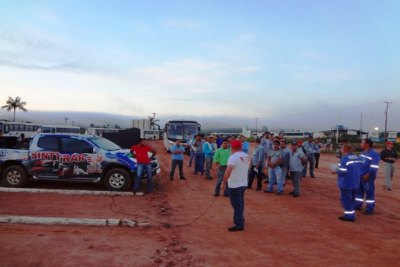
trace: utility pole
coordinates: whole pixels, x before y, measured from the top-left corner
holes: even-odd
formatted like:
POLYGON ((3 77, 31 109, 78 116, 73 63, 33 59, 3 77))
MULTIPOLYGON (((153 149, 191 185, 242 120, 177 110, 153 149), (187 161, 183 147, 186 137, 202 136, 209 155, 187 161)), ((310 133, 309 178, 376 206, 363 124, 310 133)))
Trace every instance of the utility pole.
POLYGON ((340 114, 340 110, 338 110, 337 124, 336 127, 336 145, 338 145, 339 135, 339 128, 340 114))
POLYGON ((255 133, 256 131, 256 139, 258 136, 257 131, 258 133, 257 124, 259 118, 255 117, 257 118, 253 118, 255 119, 255 123, 256 127, 255 127, 256 129, 255 133))
POLYGON ((363 112, 361 112, 361 116, 360 129, 360 139, 362 139, 362 134, 363 120, 363 112))
POLYGON ((384 136, 385 142, 388 141, 387 130, 387 124, 388 112, 389 106, 392 102, 385 101, 384 103, 386 104, 385 117, 385 129, 384 136))

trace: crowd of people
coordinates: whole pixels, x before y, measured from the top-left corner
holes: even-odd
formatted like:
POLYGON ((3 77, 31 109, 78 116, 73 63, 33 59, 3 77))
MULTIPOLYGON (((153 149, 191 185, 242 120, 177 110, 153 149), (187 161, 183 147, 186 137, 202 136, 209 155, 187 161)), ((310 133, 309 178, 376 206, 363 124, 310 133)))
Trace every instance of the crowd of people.
MULTIPOLYGON (((205 179, 212 180, 213 164, 216 165, 216 179, 214 191, 214 196, 219 197, 222 190, 223 196, 228 197, 234 210, 234 225, 227 230, 232 231, 240 231, 244 229, 244 220, 243 216, 244 204, 244 193, 246 189, 252 189, 254 180, 257 176, 257 183, 256 190, 260 192, 264 180, 268 185, 264 192, 269 193, 275 193, 274 189, 275 183, 277 187, 276 195, 283 195, 286 177, 290 177, 293 181, 293 190, 289 193, 296 197, 300 197, 300 184, 301 178, 307 176, 307 169, 303 167, 310 164, 310 176, 315 178, 313 171, 315 167, 319 167, 315 161, 315 155, 320 153, 321 145, 311 137, 304 143, 293 141, 288 148, 286 139, 281 136, 275 136, 267 131, 261 138, 255 138, 256 146, 250 155, 250 144, 245 136, 235 137, 229 136, 225 138, 209 136, 204 138, 200 135, 196 135, 193 139, 187 140, 190 153, 189 168, 194 163, 193 175, 202 174, 205 179)), ((176 151, 179 150, 180 156, 184 150, 180 140, 177 140, 175 145, 171 148, 172 158, 172 162, 170 176, 170 180, 173 180, 176 165, 175 160, 176 151)), ((182 167, 179 168, 180 176, 183 178, 182 167)))
MULTIPOLYGON (((248 190, 252 188, 255 178, 257 178, 256 190, 262 190, 263 179, 269 183, 268 187, 263 191, 267 193, 274 193, 274 185, 277 184, 277 189, 276 194, 282 195, 286 178, 292 178, 294 182, 294 190, 290 193, 295 197, 299 197, 300 193, 300 181, 301 177, 305 177, 307 173, 307 167, 309 164, 309 169, 310 177, 315 178, 314 172, 314 168, 318 168, 319 157, 322 146, 319 141, 310 137, 302 144, 300 140, 292 142, 289 147, 285 138, 281 135, 276 136, 267 131, 263 136, 255 139, 256 145, 249 157, 250 161, 248 173, 246 176, 248 190)), ((226 170, 228 159, 231 154, 231 144, 233 140, 239 140, 241 143, 241 151, 249 155, 250 144, 245 136, 236 137, 230 136, 223 138, 219 136, 208 136, 204 137, 199 134, 186 142, 190 152, 189 167, 194 163, 193 175, 202 174, 205 179, 212 180, 212 168, 213 164, 217 166, 214 196, 219 196, 221 188, 222 179, 226 170)), ((179 139, 176 144, 172 147, 171 151, 173 154, 177 146, 182 146, 181 142, 179 139)), ((171 170, 170 179, 173 179, 175 165, 173 162, 171 170)), ((227 189, 222 195, 228 196, 227 189)))
MULTIPOLYGON (((316 178, 314 169, 318 167, 321 148, 321 143, 310 135, 305 142, 292 140, 288 146, 287 141, 282 135, 276 136, 266 131, 262 137, 255 139, 255 148, 250 152, 250 144, 243 135, 238 138, 230 136, 224 138, 220 137, 196 135, 184 144, 178 139, 171 148, 172 160, 169 178, 173 181, 176 168, 178 166, 180 179, 186 180, 183 171, 183 156, 188 147, 190 152, 189 167, 194 164, 193 175, 201 175, 208 180, 212 180, 215 172, 216 178, 213 195, 217 198, 221 194, 229 198, 234 211, 234 226, 230 227, 228 231, 240 231, 244 229, 244 220, 243 216, 244 204, 244 191, 253 187, 254 180, 256 179, 256 191, 262 190, 263 181, 268 184, 263 192, 271 194, 283 195, 285 182, 288 178, 292 180, 293 190, 289 193, 295 198, 299 197, 301 192, 301 180, 308 175, 312 178, 316 178)), ((340 191, 340 198, 344 211, 344 215, 338 218, 343 221, 355 222, 355 211, 361 209, 364 202, 366 203, 364 214, 370 215, 374 213, 375 203, 375 182, 380 160, 384 161, 386 189, 390 191, 394 170, 394 164, 398 157, 391 142, 387 142, 386 147, 379 155, 373 148, 373 143, 369 138, 361 141, 362 152, 358 157, 354 152, 354 147, 346 142, 341 149, 342 157, 339 164, 332 168, 332 172, 338 175, 338 187, 340 191)), ((137 154, 138 164, 138 174, 147 167, 148 161, 143 162, 140 155, 152 150, 144 149, 141 144, 131 149, 137 154)), ((147 189, 152 191, 152 185, 150 180, 147 189)), ((137 180, 133 190, 137 192, 137 180)))

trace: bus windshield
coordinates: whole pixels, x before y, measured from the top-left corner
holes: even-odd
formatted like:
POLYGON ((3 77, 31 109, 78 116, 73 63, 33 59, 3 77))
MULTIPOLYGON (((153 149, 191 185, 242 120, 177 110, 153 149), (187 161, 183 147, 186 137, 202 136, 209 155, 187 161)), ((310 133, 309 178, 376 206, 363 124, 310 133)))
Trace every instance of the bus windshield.
POLYGON ((174 140, 180 139, 181 140, 186 140, 189 133, 190 133, 192 137, 198 133, 198 125, 193 123, 170 123, 167 130, 167 134, 169 139, 174 140))
POLYGON ((196 124, 184 124, 184 137, 183 139, 187 140, 189 132, 191 134, 190 136, 192 137, 197 134, 198 134, 198 125, 196 124))

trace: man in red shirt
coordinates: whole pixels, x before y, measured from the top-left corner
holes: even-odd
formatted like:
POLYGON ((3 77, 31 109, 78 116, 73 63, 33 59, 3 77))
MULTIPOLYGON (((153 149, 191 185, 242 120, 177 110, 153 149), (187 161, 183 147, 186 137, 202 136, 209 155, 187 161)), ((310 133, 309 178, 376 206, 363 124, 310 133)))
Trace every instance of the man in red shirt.
POLYGON ((143 139, 141 137, 138 144, 133 146, 132 145, 131 152, 133 157, 136 158, 137 164, 137 168, 133 191, 135 193, 139 190, 143 169, 145 169, 147 173, 147 188, 146 192, 148 193, 152 191, 153 187, 152 180, 152 176, 151 161, 148 152, 152 152, 154 156, 156 153, 154 149, 147 145, 143 143, 143 139))

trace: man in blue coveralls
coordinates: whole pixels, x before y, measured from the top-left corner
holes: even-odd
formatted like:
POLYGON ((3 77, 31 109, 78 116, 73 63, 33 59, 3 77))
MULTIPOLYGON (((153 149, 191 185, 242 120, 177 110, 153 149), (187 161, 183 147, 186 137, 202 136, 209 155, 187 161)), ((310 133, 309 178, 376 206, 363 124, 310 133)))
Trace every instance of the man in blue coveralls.
POLYGON ((372 148, 373 144, 372 140, 368 139, 364 139, 361 143, 361 147, 363 151, 359 159, 361 161, 360 178, 360 184, 356 196, 356 210, 361 210, 363 203, 364 193, 365 195, 366 209, 363 214, 370 215, 374 213, 375 203, 375 187, 374 183, 376 178, 379 167, 379 163, 380 157, 378 153, 372 148))
POLYGON ((344 209, 344 215, 337 218, 341 219, 339 220, 353 222, 355 221, 355 198, 358 188, 360 184, 360 168, 361 162, 358 157, 358 156, 353 154, 353 148, 350 144, 345 144, 341 149, 342 155, 343 155, 339 164, 335 172, 338 174, 338 178, 337 183, 340 190, 340 198, 342 205, 344 209))

